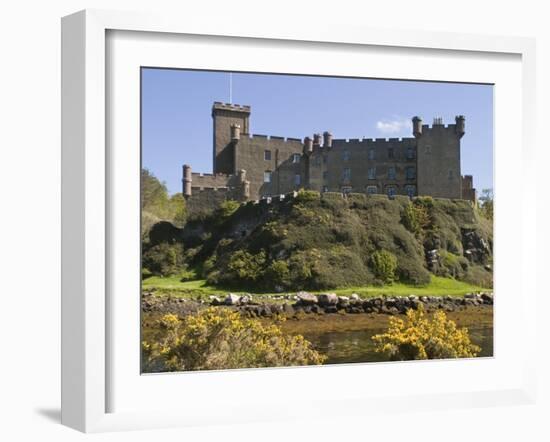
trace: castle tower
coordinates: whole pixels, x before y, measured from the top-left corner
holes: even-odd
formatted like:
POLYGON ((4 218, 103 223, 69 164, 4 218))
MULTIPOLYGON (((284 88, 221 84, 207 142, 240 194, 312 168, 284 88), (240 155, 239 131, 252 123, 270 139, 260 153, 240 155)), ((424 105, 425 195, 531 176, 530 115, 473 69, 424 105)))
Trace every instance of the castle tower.
POLYGON ((245 106, 215 102, 212 108, 213 128, 213 173, 236 174, 234 149, 235 144, 240 138, 241 133, 249 134, 249 118, 251 110, 249 106, 245 106))
POLYGON ((192 170, 190 165, 184 165, 183 168, 183 196, 188 197, 192 196, 192 170))
POLYGON ((413 133, 417 140, 417 195, 429 195, 434 197, 462 199, 462 186, 460 144, 460 140, 464 133, 464 117, 457 117, 455 124, 444 125, 441 118, 435 118, 432 126, 421 124, 419 117, 413 118, 413 133))
POLYGON ((323 134, 323 147, 326 148, 330 148, 332 147, 332 143, 333 137, 331 133, 327 131, 326 130, 323 134))
POLYGON ((305 137, 304 142, 304 144, 303 153, 307 155, 312 153, 313 151, 313 140, 309 137, 305 137))

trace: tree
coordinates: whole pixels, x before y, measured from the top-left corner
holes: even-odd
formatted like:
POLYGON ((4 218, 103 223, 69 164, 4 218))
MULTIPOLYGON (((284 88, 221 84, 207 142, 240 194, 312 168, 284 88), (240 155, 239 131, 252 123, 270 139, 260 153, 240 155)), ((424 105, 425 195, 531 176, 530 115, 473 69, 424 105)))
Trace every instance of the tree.
POLYGON ((185 224, 186 218, 186 203, 182 193, 176 193, 170 197, 165 184, 161 182, 148 170, 144 168, 141 171, 141 199, 142 221, 142 236, 145 238, 151 227, 160 221, 168 221, 181 228, 185 224))
POLYGON ((482 189, 482 196, 479 197, 479 200, 481 203, 480 211, 483 216, 488 219, 493 220, 493 188, 482 189))

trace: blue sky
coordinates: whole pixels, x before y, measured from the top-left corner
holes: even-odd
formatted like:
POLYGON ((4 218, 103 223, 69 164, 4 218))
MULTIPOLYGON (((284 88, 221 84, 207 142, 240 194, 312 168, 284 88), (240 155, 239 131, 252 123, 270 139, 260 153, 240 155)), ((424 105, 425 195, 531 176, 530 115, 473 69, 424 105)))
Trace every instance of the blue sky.
MULTIPOLYGON (((410 118, 416 114, 426 123, 431 125, 434 117, 442 117, 445 124, 454 123, 455 115, 463 114, 466 118, 466 133, 462 139, 462 173, 474 175, 474 185, 479 190, 493 187, 493 89, 491 85, 341 78, 262 74, 234 73, 232 77, 232 103, 251 105, 250 129, 251 133, 302 138, 317 132, 331 131, 335 138, 352 138, 411 137, 410 118)), ((229 102, 229 74, 224 72, 193 71, 146 68, 142 70, 142 164, 165 183, 170 193, 181 192, 181 165, 189 163, 195 172, 212 172, 212 127, 211 108, 214 101, 229 102)))

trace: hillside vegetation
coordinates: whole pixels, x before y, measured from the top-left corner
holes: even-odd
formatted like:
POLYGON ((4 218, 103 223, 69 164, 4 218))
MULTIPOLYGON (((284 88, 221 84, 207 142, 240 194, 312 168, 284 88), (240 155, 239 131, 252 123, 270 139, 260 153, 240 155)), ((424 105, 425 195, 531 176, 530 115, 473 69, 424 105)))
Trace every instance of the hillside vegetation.
POLYGON ((184 281, 190 269, 211 285, 253 291, 323 290, 350 287, 380 286, 394 282, 421 286, 429 283, 432 275, 447 277, 484 287, 492 287, 492 223, 483 217, 466 201, 420 198, 411 201, 403 196, 391 200, 384 196, 367 196, 363 194, 351 194, 344 198, 339 194, 300 191, 295 198, 256 204, 252 202, 242 205, 229 201, 211 214, 188 220, 182 229, 168 222, 156 223, 151 229, 143 249, 144 273, 164 276, 181 274, 184 281))

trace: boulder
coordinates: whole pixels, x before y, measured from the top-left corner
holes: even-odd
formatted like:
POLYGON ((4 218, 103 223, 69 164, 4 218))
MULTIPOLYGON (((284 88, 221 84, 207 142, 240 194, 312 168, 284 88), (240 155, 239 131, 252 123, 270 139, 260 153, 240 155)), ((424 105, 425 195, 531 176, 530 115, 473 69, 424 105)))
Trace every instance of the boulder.
POLYGON ((241 297, 240 296, 239 303, 241 305, 245 305, 250 303, 251 301, 251 297, 249 295, 245 295, 241 297))
POLYGON ((340 308, 344 308, 349 306, 350 304, 350 299, 346 296, 339 296, 338 299, 338 305, 340 308))
POLYGON ((241 298, 241 297, 232 293, 229 293, 225 299, 224 302, 225 305, 237 305, 239 302, 241 298))
POLYGON ((296 294, 298 302, 299 303, 303 305, 310 305, 317 304, 318 302, 318 297, 314 295, 307 292, 305 292, 301 291, 296 294))
POLYGON ((360 300, 360 296, 358 294, 354 293, 352 295, 351 293, 350 299, 352 300, 356 300, 354 301, 360 300))
POLYGON ((339 301, 339 297, 336 294, 332 293, 328 293, 326 294, 322 294, 318 295, 318 303, 322 306, 324 306, 337 305, 339 301))
POLYGON ((294 308, 289 304, 284 303, 282 309, 283 307, 283 311, 286 315, 291 316, 295 313, 294 308))

